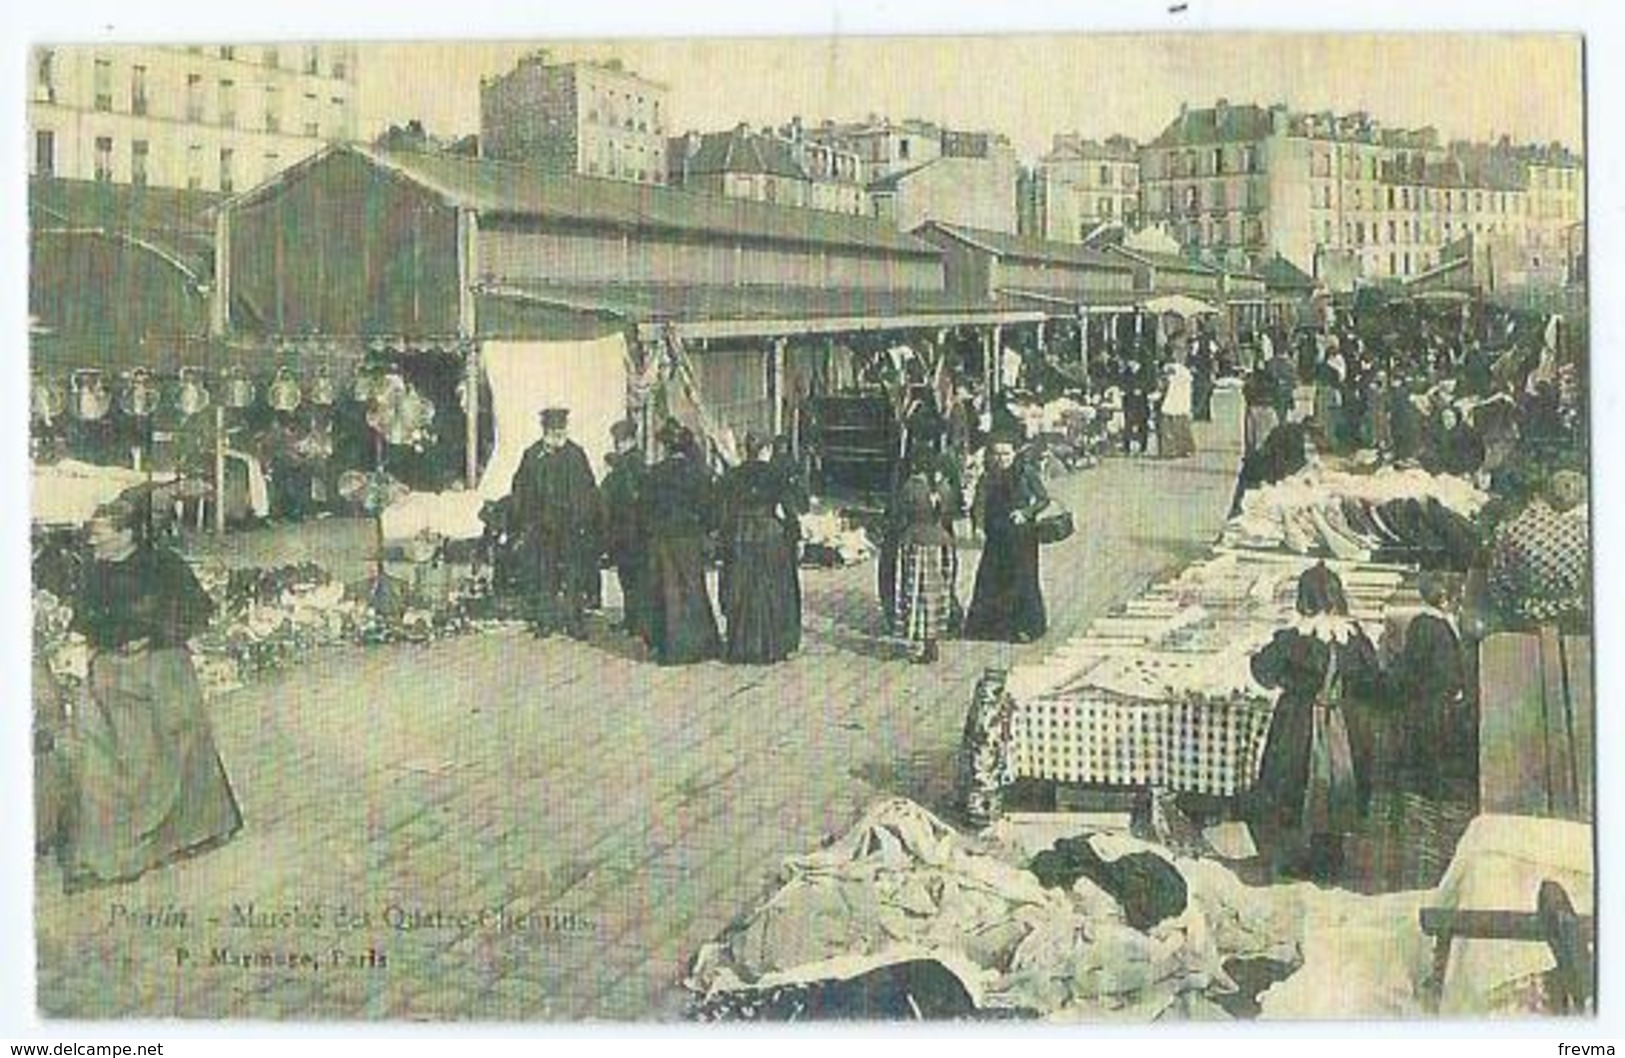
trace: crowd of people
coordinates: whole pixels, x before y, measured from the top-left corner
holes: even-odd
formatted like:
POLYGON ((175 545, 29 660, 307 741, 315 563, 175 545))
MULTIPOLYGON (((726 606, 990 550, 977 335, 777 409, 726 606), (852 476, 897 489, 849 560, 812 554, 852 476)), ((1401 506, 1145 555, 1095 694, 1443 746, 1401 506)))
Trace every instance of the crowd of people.
MULTIPOLYGON (((587 638, 586 614, 599 607, 602 566, 615 569, 623 600, 621 632, 643 641, 659 664, 680 665, 715 659, 738 664, 775 664, 798 652, 802 628, 800 565, 801 520, 811 506, 799 467, 785 443, 751 432, 743 438, 741 463, 714 477, 704 448, 691 429, 669 420, 655 432, 656 461, 646 464, 635 422, 616 423, 603 483, 596 481, 585 451, 569 437, 567 409, 542 411, 542 438, 525 453, 495 529, 519 558, 518 581, 534 633, 587 638), (715 601, 707 573, 717 571, 715 601)), ((1042 637, 1047 625, 1038 565, 1038 520, 1052 503, 1033 461, 1018 456, 1019 434, 1000 430, 988 438, 986 464, 967 508, 962 487, 963 467, 939 433, 913 446, 888 497, 881 534, 880 603, 888 633, 908 643, 911 659, 927 664, 940 657, 940 642, 954 636, 1027 642, 1042 637), (967 515, 985 541, 969 607, 958 597, 959 553, 956 524, 967 515)))
POLYGON ((1582 358, 1562 340, 1561 321, 1489 311, 1452 320, 1449 330, 1405 306, 1373 313, 1326 334, 1307 336, 1299 364, 1283 363, 1280 347, 1245 380, 1248 414, 1262 433, 1244 463, 1238 491, 1297 472, 1315 452, 1341 454, 1353 464, 1372 461, 1474 479, 1491 497, 1474 524, 1476 543, 1455 571, 1423 571, 1418 586, 1422 605, 1398 639, 1377 645, 1349 615, 1343 585, 1322 563, 1306 572, 1298 585, 1298 623, 1282 631, 1252 659, 1256 682, 1280 690, 1251 807, 1256 832, 1290 871, 1332 879, 1344 869, 1345 841, 1371 809, 1374 789, 1471 798, 1476 795, 1479 726, 1478 645, 1494 631, 1590 634, 1591 560, 1585 474, 1588 456, 1582 358), (1306 381, 1316 388, 1312 409, 1299 416, 1281 394, 1284 386, 1306 381))

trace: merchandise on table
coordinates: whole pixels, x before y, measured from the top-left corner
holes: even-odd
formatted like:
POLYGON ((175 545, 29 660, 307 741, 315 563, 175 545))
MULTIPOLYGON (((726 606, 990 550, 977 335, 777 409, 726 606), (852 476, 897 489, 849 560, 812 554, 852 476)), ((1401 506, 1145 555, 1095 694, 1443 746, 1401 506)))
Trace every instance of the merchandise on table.
POLYGON ((1342 559, 1363 559, 1384 548, 1464 548, 1463 537, 1472 535, 1465 523, 1485 505, 1489 496, 1465 479, 1449 475, 1434 475, 1419 469, 1396 470, 1389 467, 1364 475, 1313 466, 1286 480, 1250 491, 1243 498, 1240 513, 1228 523, 1222 540, 1229 546, 1287 550, 1298 554, 1327 553, 1342 559))
MULTIPOLYGON (((1297 580, 1306 562, 1276 552, 1220 551, 1142 594, 1037 662, 1015 668, 993 691, 985 680, 973 708, 966 739, 981 761, 976 772, 963 775, 967 803, 996 816, 1000 793, 988 784, 1027 778, 1082 784, 1153 788, 1226 797, 1244 794, 1256 778, 1275 697, 1251 678, 1250 658, 1280 629, 1292 623, 1297 580), (977 717, 998 719, 998 730, 988 729, 977 717), (981 700, 992 694, 1007 695, 1005 702, 981 700)), ((1408 578, 1402 567, 1331 562, 1344 582, 1353 617, 1377 635, 1408 578)))

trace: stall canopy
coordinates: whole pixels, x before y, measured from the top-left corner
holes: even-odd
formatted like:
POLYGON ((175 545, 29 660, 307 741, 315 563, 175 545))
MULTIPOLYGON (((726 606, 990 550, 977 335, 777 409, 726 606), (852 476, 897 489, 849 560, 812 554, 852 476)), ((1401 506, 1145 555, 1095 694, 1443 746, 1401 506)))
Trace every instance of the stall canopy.
POLYGON ((1207 315, 1218 315, 1219 309, 1211 304, 1183 294, 1171 294, 1150 299, 1145 302, 1145 309, 1149 312, 1160 315, 1176 315, 1187 319, 1207 315))

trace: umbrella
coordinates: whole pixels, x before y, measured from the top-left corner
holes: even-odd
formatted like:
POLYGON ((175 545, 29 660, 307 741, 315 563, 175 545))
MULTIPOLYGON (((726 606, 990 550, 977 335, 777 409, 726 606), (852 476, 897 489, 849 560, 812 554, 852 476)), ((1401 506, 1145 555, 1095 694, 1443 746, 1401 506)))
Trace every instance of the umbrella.
POLYGON ((1181 294, 1173 294, 1153 298, 1146 302, 1144 307, 1148 311, 1159 315, 1170 314, 1188 318, 1206 315, 1216 315, 1220 312, 1215 306, 1190 296, 1181 294))

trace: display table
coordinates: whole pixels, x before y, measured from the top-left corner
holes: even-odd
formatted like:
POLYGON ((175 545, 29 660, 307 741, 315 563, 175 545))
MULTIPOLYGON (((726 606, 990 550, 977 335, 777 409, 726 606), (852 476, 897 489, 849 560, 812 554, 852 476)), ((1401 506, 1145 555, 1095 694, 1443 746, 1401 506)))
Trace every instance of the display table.
MULTIPOLYGON (((1249 666, 1253 654, 1293 620, 1297 579, 1310 563, 1298 556, 1220 549, 1171 580, 1152 587, 1039 662, 1009 671, 989 670, 977 686, 966 731, 963 781, 969 814, 986 822, 1000 813, 1002 788, 1019 779, 1235 798, 1248 792, 1256 778, 1273 708, 1274 693, 1253 682, 1249 666)), ((1332 562, 1349 596, 1352 614, 1376 638, 1391 607, 1402 605, 1410 574, 1404 567, 1332 562)))

